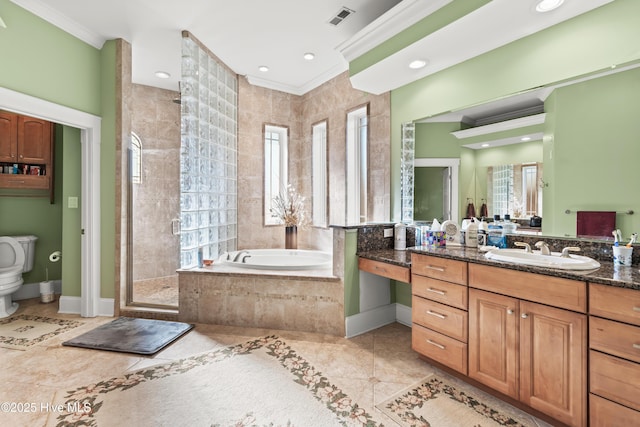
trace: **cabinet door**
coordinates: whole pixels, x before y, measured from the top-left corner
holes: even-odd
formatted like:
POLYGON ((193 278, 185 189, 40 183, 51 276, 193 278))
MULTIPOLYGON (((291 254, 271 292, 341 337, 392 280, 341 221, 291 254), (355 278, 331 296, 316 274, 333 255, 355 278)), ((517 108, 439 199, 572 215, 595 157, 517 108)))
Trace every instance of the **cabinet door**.
POLYGON ((520 400, 532 408, 539 410, 568 425, 575 426, 586 426, 587 372, 587 320, 585 315, 529 302, 520 301, 520 400))
POLYGON ((469 376, 486 385, 507 395, 518 398, 518 314, 519 301, 514 298, 474 289, 469 289, 469 376))
POLYGON ((8 112, 0 111, 0 161, 5 162, 16 162, 17 150, 17 115, 8 112))
POLYGON ((25 116, 19 116, 18 121, 18 162, 25 163, 46 164, 50 162, 51 154, 51 123, 47 121, 25 116))

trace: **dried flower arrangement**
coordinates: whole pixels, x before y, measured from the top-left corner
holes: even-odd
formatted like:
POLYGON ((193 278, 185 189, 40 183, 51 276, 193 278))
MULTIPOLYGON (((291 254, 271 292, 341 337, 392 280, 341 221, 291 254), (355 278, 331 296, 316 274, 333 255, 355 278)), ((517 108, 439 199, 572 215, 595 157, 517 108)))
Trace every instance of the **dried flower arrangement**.
POLYGON ((304 204, 305 204, 305 197, 301 196, 291 184, 288 184, 285 192, 280 194, 273 199, 273 206, 270 210, 272 217, 277 218, 284 223, 285 226, 304 226, 307 222, 307 217, 304 204))

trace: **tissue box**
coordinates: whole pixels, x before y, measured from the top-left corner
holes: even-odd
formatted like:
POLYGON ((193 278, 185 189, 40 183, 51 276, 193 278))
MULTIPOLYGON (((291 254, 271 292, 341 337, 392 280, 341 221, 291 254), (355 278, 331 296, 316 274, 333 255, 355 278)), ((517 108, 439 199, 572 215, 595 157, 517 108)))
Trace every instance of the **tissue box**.
POLYGON ((446 232, 442 231, 435 231, 427 230, 422 238, 423 246, 436 247, 446 247, 446 232))

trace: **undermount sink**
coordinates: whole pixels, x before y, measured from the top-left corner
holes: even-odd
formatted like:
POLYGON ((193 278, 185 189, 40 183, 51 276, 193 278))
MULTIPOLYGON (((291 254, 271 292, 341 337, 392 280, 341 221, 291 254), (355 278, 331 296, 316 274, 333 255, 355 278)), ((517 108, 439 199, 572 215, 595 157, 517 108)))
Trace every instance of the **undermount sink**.
POLYGON ((601 263, 589 257, 571 254, 567 257, 562 257, 559 252, 553 252, 549 255, 544 255, 539 251, 535 251, 529 253, 522 249, 494 249, 489 251, 485 254, 485 258, 497 261, 509 262, 517 264, 568 270, 590 270, 599 268, 601 263))

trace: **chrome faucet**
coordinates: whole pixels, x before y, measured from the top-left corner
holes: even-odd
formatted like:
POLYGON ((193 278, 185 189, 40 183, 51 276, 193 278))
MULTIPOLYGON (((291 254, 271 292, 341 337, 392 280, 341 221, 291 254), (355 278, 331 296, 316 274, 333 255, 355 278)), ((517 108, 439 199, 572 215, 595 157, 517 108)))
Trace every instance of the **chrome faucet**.
POLYGON ((518 247, 524 247, 524 252, 527 253, 532 253, 532 251, 531 247, 528 243, 522 242, 514 242, 514 245, 518 247))
POLYGON ((562 249, 561 257, 568 258, 570 258, 570 256, 569 252, 572 251, 577 252, 581 251, 581 248, 579 247, 566 247, 562 249))
POLYGON ((549 246, 546 242, 542 241, 539 241, 535 243, 535 247, 539 248, 542 255, 551 255, 550 248, 549 250, 549 246))

